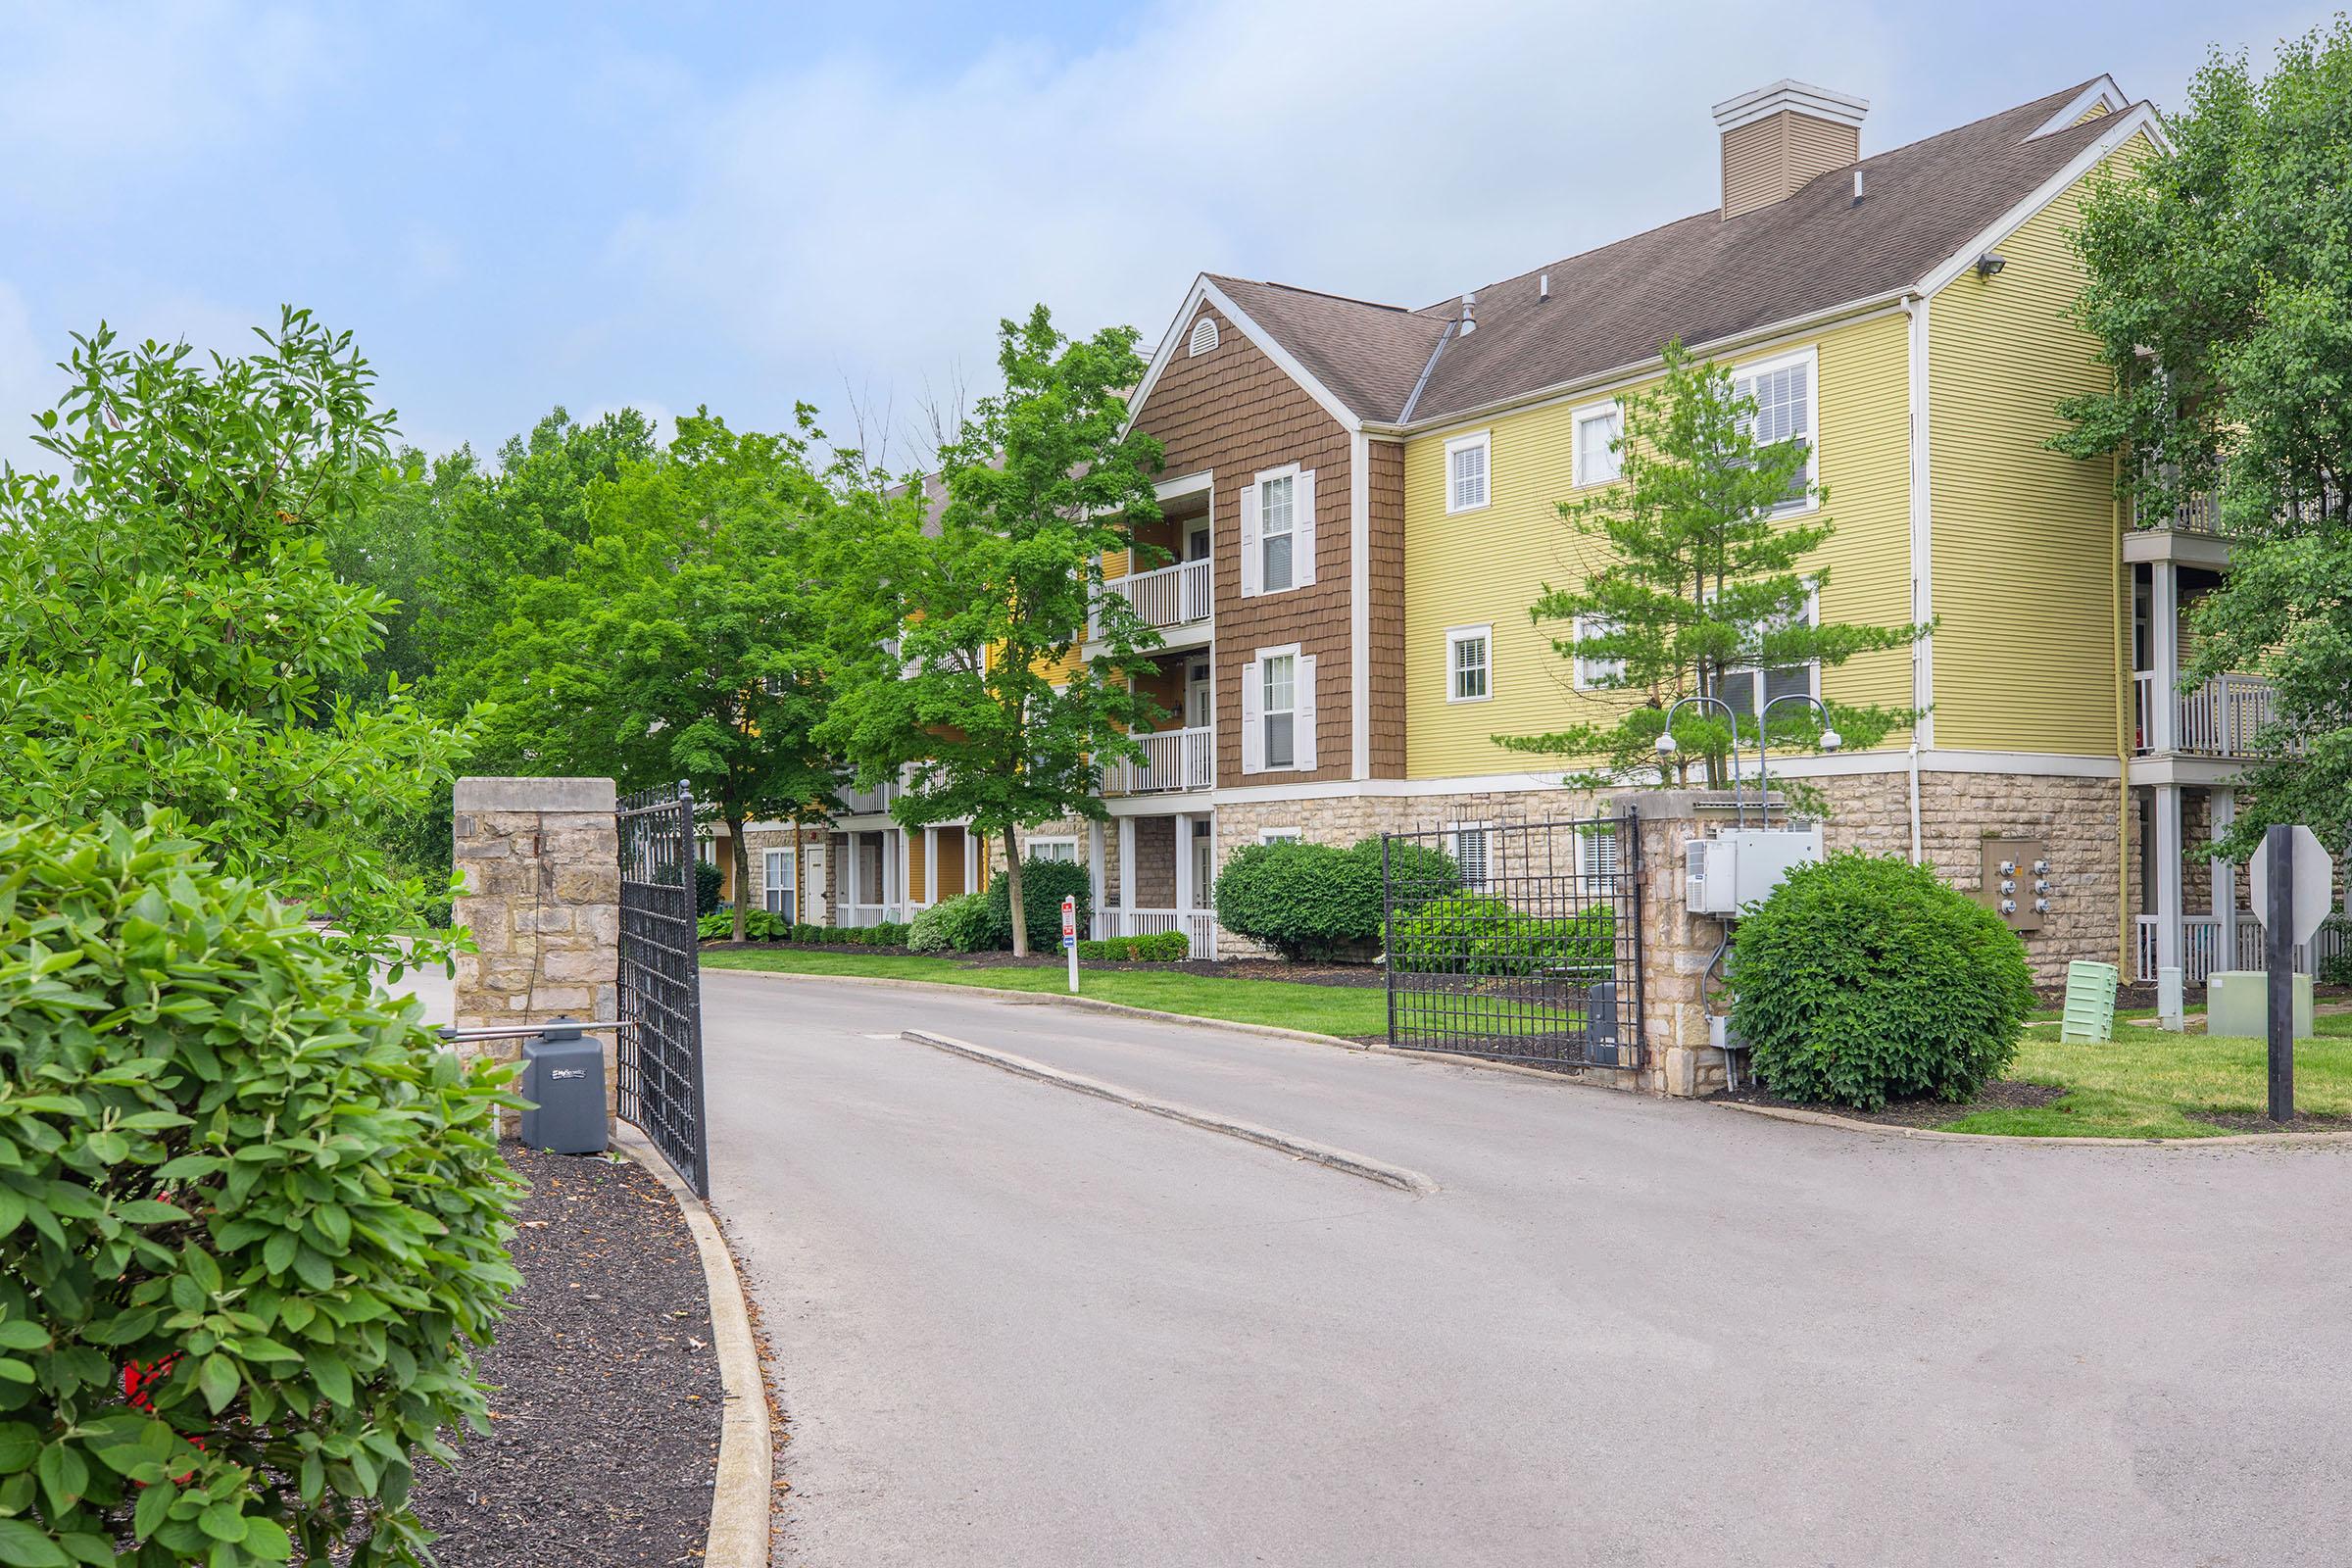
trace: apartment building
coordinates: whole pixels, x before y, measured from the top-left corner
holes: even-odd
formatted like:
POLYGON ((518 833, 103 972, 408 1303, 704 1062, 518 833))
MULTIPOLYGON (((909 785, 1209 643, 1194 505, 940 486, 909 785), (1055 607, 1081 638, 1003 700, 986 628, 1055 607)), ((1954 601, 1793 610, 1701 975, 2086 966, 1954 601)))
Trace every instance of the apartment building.
MULTIPOLYGON (((2183 611, 2229 567, 2209 508, 2139 519, 2119 510, 2112 467, 2048 452, 2060 398, 2104 384, 2094 342, 2065 317, 2082 276, 2066 235, 2090 181, 2164 150, 2155 114, 2102 76, 1905 146, 1864 156, 1865 102, 1787 80, 1716 105, 1721 184, 1708 211, 1415 309, 1213 273, 1193 283, 1131 400, 1134 419, 1165 447, 1154 566, 1114 560, 1109 585, 1162 633, 1152 684, 1168 718, 1102 785, 1107 823, 1064 823, 1034 842, 1094 868, 1098 935, 1183 928, 1200 953, 1235 950, 1208 910, 1215 870, 1241 846, 1282 836, 1344 844, 1384 829, 1443 827, 1475 873, 1487 823, 1582 812, 1590 804, 1492 737, 1548 730, 1630 696, 1593 691, 1527 613, 1540 591, 1592 565, 1555 507, 1613 481, 1621 398, 1653 382, 1668 339, 1731 366, 1769 437, 1804 440, 1838 532, 1822 551, 1824 617, 1886 624, 1937 619, 1928 641, 1836 668, 1754 671, 1748 704, 1789 691, 1929 711, 1871 750, 1775 760, 1775 773, 1809 778, 1832 804, 1829 840, 1925 860, 2009 916, 2046 980, 2075 957, 2122 960, 2132 974, 2230 966, 2255 930, 2228 866, 2192 854, 2228 814, 2268 693, 2250 676, 2178 695, 2183 611)), ((879 791, 808 844, 755 852, 755 898, 853 921, 898 916, 984 880, 988 854, 955 828, 902 833, 879 791)))

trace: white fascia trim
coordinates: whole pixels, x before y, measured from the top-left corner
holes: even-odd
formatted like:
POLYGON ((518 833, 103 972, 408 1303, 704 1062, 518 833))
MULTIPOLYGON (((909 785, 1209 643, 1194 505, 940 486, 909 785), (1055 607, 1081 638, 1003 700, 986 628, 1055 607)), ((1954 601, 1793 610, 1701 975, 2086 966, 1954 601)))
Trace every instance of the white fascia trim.
POLYGON ((1214 469, 1209 469, 1157 482, 1154 487, 1156 500, 1163 502, 1205 491, 1213 491, 1214 469))
MULTIPOLYGON (((1930 621, 1934 615, 1930 387, 1930 301, 1922 296, 1904 303, 1908 316, 1910 534, 1912 624, 1930 621)), ((1914 726, 1914 744, 1922 749, 1934 747, 1934 717, 1933 634, 1913 644, 1913 708, 1924 710, 1914 726)))
POLYGON ((2121 764, 2115 757, 1947 749, 1921 752, 1922 771, 2005 774, 2114 779, 2122 776, 2121 764))
POLYGON ((1916 286, 1916 293, 1933 294, 1974 267, 1979 258, 2012 233, 2133 135, 2145 131, 2160 151, 2171 151, 2151 105, 2144 103, 2125 113, 2106 117, 2114 123, 2034 192, 2003 215, 1930 272, 1916 286))
POLYGON ((1200 273, 1152 361, 1146 374, 1128 401, 1128 427, 1132 425, 1189 331, 1201 303, 1206 300, 1351 435, 1362 429, 1362 420, 1219 289, 1200 273))
POLYGON ((2111 113, 2121 113, 2129 107, 2131 102, 2111 75, 2103 74, 2087 86, 2064 107, 2025 139, 2032 140, 2075 125, 2084 114, 2103 102, 2111 113))
POLYGON ((1724 133, 1787 110, 1859 128, 1868 113, 1869 100, 1786 77, 1769 85, 1737 96, 1712 106, 1711 116, 1724 133))
POLYGON ((1359 428, 1349 435, 1349 585, 1350 777, 1359 780, 1370 777, 1369 714, 1371 677, 1369 581, 1369 440, 1359 428))
MULTIPOLYGON (((1416 439, 1432 434, 1471 429, 1491 422, 1504 414, 1596 399, 1637 387, 1654 378, 1663 365, 1663 356, 1652 356, 1576 379, 1520 393, 1448 416, 1409 424, 1366 422, 1365 429, 1375 435, 1416 439)), ((1722 359, 1734 354, 1765 354, 1779 346, 1795 347, 1837 326, 1851 325, 1896 312, 1915 289, 1905 287, 1760 326, 1749 331, 1688 346, 1689 353, 1696 359, 1722 359)))

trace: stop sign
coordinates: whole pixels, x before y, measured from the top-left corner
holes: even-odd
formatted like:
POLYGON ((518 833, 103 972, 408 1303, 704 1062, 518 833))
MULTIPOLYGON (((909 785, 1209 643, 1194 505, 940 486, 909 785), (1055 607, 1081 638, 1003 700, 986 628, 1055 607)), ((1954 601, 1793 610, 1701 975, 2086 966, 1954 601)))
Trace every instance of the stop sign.
MULTIPOLYGON (((2310 827, 2298 825, 2287 830, 2293 838, 2289 924, 2293 944, 2309 943, 2332 909, 2333 860, 2310 827)), ((2270 917, 2270 850, 2267 844, 2250 858, 2249 889, 2255 917, 2267 925, 2270 917)))

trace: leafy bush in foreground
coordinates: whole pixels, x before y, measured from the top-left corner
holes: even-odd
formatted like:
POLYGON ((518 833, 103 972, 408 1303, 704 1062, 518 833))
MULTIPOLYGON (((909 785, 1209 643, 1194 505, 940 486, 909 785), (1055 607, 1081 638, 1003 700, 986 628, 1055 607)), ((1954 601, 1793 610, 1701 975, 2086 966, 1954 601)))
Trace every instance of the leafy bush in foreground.
POLYGON ((1190 956, 1190 939, 1184 932, 1171 931, 1099 940, 1081 940, 1078 945, 1078 956, 1082 959, 1108 961, 1146 961, 1166 962, 1181 961, 1190 956))
POLYGON ((298 919, 247 882, 218 875, 192 844, 110 820, 96 829, 0 823, 0 1563, 26 1568, 81 1563, 243 1565, 346 1560, 358 1568, 420 1562, 425 1536, 407 1506, 416 1450, 450 1458, 441 1431, 487 1424, 471 1359, 517 1281, 505 1250, 514 1185, 496 1147, 495 1117, 511 1068, 460 1064, 407 1005, 381 1000, 298 919))
POLYGON ((1891 1099, 1932 1096, 1949 1102, 1967 1101, 2010 1061, 2035 999, 2023 944, 1990 909, 1903 859, 1848 853, 1798 868, 1739 922, 1735 935, 1733 1030, 1750 1047, 1755 1073, 1778 1096, 1876 1109, 1891 1099))

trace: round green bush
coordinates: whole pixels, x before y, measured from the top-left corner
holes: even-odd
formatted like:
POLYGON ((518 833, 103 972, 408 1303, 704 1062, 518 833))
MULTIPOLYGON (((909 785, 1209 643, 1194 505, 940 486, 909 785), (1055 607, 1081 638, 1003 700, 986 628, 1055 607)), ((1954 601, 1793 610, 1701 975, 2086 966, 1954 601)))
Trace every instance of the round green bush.
POLYGON ((723 873, 717 864, 698 859, 695 863, 696 893, 696 906, 698 915, 706 916, 717 911, 719 906, 723 873))
MULTIPOLYGON (((1383 934, 1383 840, 1373 835, 1347 849, 1291 840, 1244 847, 1229 859, 1214 888, 1212 902, 1224 928, 1274 949, 1288 959, 1314 959, 1352 956, 1380 942, 1383 934)), ((1449 894, 1459 888, 1459 872, 1452 859, 1437 850, 1399 839, 1388 847, 1387 881, 1401 906, 1449 894)))
POLYGON ((505 1252, 515 1184, 497 1149, 495 1120, 512 1068, 459 1061, 405 1004, 377 997, 306 925, 248 882, 222 877, 164 824, 132 829, 111 819, 98 828, 0 823, 0 1561, 11 1565, 340 1562, 369 1565, 419 1563, 427 1538, 408 1506, 416 1452, 450 1458, 442 1431, 487 1424, 471 1358, 518 1280, 505 1252))
POLYGON ((917 951, 950 951, 959 953, 987 951, 994 947, 995 929, 986 893, 975 893, 944 899, 922 913, 917 922, 929 921, 946 945, 941 949, 921 949, 917 951))
MULTIPOLYGON (((1025 858, 1022 863, 1023 896, 1028 943, 1031 952, 1058 949, 1061 934, 1060 904, 1065 897, 1075 898, 1079 932, 1087 931, 1091 900, 1089 868, 1073 861, 1025 858)), ((1004 951, 1013 945, 1008 880, 1002 871, 993 876, 985 893, 994 948, 1004 951)))
POLYGON ((1793 870, 1773 894, 1739 920, 1734 940, 1732 1030, 1749 1046, 1754 1072, 1777 1096, 1876 1109, 1891 1099, 1931 1097, 1949 1102, 1967 1101, 2011 1060, 2035 998, 2023 944, 1993 911, 1900 858, 1847 852, 1793 870))
POLYGON ((943 901, 917 912, 909 923, 906 945, 910 952, 920 954, 946 953, 954 950, 946 932, 945 919, 941 911, 950 901, 943 901))

